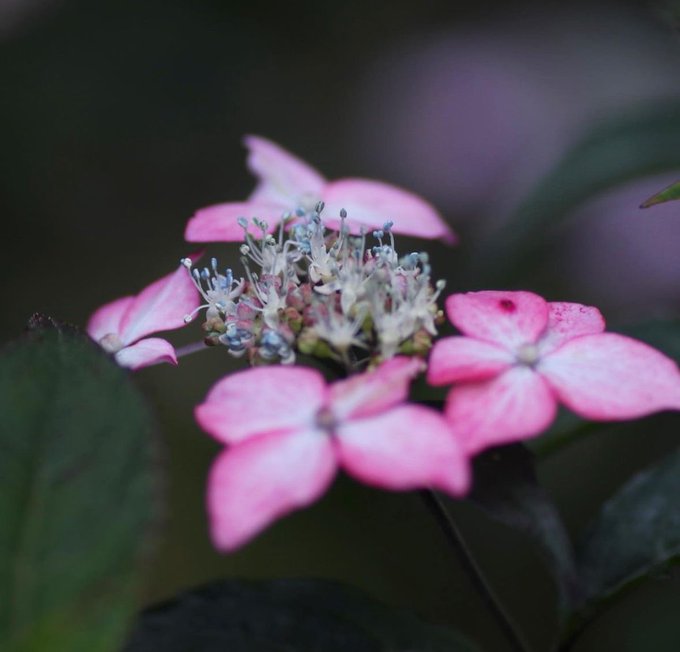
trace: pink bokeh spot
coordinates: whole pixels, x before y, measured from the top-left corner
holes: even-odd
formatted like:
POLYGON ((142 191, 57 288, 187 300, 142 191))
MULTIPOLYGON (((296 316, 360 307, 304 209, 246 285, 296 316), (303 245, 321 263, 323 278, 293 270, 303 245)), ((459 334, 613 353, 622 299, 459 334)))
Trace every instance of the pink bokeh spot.
POLYGON ((559 402, 582 417, 594 420, 622 420, 636 418, 667 409, 680 409, 680 372, 675 362, 650 346, 626 336, 604 332, 605 322, 597 308, 564 302, 549 302, 530 292, 485 291, 451 295, 446 302, 447 315, 464 335, 444 338, 434 345, 426 378, 431 385, 454 384, 447 397, 445 414, 453 431, 463 444, 468 454, 474 454, 490 446, 534 437, 544 431, 554 419, 559 402))
POLYGON ((185 316, 193 312, 199 305, 199 297, 196 288, 184 266, 180 266, 177 270, 156 281, 145 288, 137 295, 120 298, 102 306, 90 317, 86 329, 88 334, 108 352, 113 354, 119 365, 134 370, 162 362, 177 364, 176 352, 173 346, 164 339, 145 337, 156 332, 178 329, 186 324, 185 316))
POLYGON ((273 231, 284 214, 292 214, 299 208, 309 211, 320 201, 325 202, 324 221, 329 228, 338 228, 340 210, 345 209, 348 214, 347 225, 351 233, 358 234, 362 228, 379 230, 388 220, 394 223, 392 230, 396 233, 428 239, 440 239, 450 244, 456 243, 456 235, 433 206, 420 197, 404 189, 379 181, 364 179, 341 179, 329 182, 311 166, 273 142, 258 136, 246 136, 243 141, 248 151, 247 166, 257 179, 257 186, 247 201, 218 204, 198 210, 188 222, 184 238, 191 242, 237 242, 243 240, 243 229, 237 222, 239 217, 264 219, 273 231))
POLYGON ((201 427, 219 440, 230 444, 214 463, 208 480, 207 501, 213 542, 218 549, 229 551, 237 549, 279 518, 316 500, 325 492, 339 468, 366 484, 392 490, 432 487, 454 495, 463 495, 470 483, 468 461, 443 416, 431 408, 405 403, 410 382, 421 371, 422 362, 399 356, 386 362, 373 371, 327 385, 320 373, 312 369, 293 367, 252 368, 224 378, 213 387, 203 403, 196 408, 196 418, 201 427))

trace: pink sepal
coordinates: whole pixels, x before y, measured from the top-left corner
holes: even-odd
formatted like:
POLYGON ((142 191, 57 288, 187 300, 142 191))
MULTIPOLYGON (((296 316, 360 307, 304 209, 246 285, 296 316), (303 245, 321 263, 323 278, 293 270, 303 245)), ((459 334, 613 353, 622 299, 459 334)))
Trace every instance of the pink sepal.
POLYGON ((336 462, 331 441, 320 432, 310 431, 285 433, 273 433, 253 438, 230 449, 220 455, 211 469, 208 481, 207 503, 213 542, 218 549, 231 551, 241 546, 279 517, 314 502, 326 491, 336 472, 336 462))
POLYGON ((266 222, 268 226, 267 233, 273 233, 277 228, 285 209, 283 205, 262 201, 248 201, 217 204, 198 210, 187 224, 184 236, 188 242, 240 242, 244 240, 244 228, 238 224, 238 220, 241 216, 247 219, 249 232, 255 237, 261 237, 262 233, 252 222, 252 218, 256 217, 266 222))
POLYGON ((326 383, 320 373, 311 369, 299 367, 271 366, 253 368, 224 377, 213 386, 203 403, 195 407, 195 417, 200 426, 219 441, 234 444, 254 436, 269 432, 309 428, 313 426, 315 416, 327 397, 326 383))
POLYGON ((663 354, 642 342, 615 333, 580 336, 564 344, 540 362, 538 369, 545 376, 560 398, 571 410, 589 419, 600 420, 612 420, 636 418, 664 409, 680 409, 680 373, 675 362, 663 354))
POLYGON ((540 434, 555 418, 557 402, 550 388, 540 375, 527 367, 515 367, 490 380, 453 386, 448 395, 445 410, 445 415, 455 436, 459 438, 466 453, 474 454, 487 447, 529 438, 540 434))
POLYGON ((148 286, 137 295, 121 319, 119 335, 122 342, 127 345, 151 333, 176 329, 185 326, 185 316, 199 306, 199 296, 196 288, 186 268, 180 265, 176 271, 162 278, 148 286))
POLYGON ((408 490, 418 488, 433 487, 454 495, 461 495, 468 489, 469 483, 468 463, 444 418, 436 411, 422 406, 404 405, 371 417, 344 422, 338 429, 336 443, 341 466, 349 473, 367 484, 393 490, 408 490))
POLYGON ((120 340, 121 323, 123 318, 132 304, 135 298, 134 296, 128 296, 113 301, 102 306, 93 313, 88 322, 86 329, 87 333, 96 341, 98 341, 105 336, 111 334, 116 335, 120 340))
POLYGON ((327 184, 323 191, 322 197, 325 203, 324 222, 331 228, 338 228, 340 210, 344 208, 348 215, 347 223, 353 233, 358 233, 361 226, 381 230, 386 221, 393 221, 395 233, 430 239, 442 239, 451 244, 456 243, 457 237, 433 206, 423 199, 404 189, 375 180, 350 178, 333 181, 327 184))
POLYGON ((344 380, 333 383, 330 388, 330 403, 334 416, 339 419, 357 418, 371 415, 385 410, 405 400, 408 396, 409 387, 412 379, 424 368, 424 364, 420 359, 403 356, 397 356, 380 364, 375 370, 359 374, 344 380))
POLYGON ((506 348, 496 344, 463 336, 455 336, 442 339, 436 342, 430 354, 429 364, 427 372, 427 382, 435 386, 439 386, 459 381, 477 381, 487 379, 494 376, 508 368, 515 361, 512 353, 506 348))
POLYGON ((247 165, 249 169, 258 179, 258 184, 250 199, 254 201, 271 201, 283 206, 285 210, 294 210, 297 204, 307 198, 319 199, 326 182, 318 171, 280 146, 260 136, 250 135, 244 137, 244 143, 248 149, 247 165))
POLYGON ((505 291, 481 291, 450 295, 446 301, 446 311, 451 322, 465 335, 495 343, 512 349, 523 344, 535 342, 547 326, 548 318, 548 304, 543 298, 530 292, 519 291, 515 292, 505 291))
POLYGON ((544 355, 556 349, 569 340, 584 335, 602 333, 605 328, 605 320, 597 308, 574 303, 562 302, 552 302, 548 303, 549 313, 547 330, 541 339, 540 346, 541 355, 544 355))
POLYGON ((148 366, 163 362, 177 365, 177 361, 175 349, 170 343, 163 339, 159 338, 146 338, 122 349, 115 354, 116 361, 120 366, 129 368, 135 370, 148 366))

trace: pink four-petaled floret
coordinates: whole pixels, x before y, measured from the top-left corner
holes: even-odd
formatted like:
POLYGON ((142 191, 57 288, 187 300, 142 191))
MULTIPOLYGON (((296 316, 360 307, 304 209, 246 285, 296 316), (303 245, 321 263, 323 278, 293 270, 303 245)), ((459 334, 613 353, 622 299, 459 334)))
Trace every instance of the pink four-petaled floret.
POLYGON ((572 303, 550 302, 531 292, 485 291, 451 295, 446 302, 447 315, 463 335, 444 338, 435 344, 430 357, 427 380, 434 385, 455 384, 448 394, 445 416, 468 453, 472 454, 490 446, 540 435, 554 419, 558 403, 562 403, 579 415, 591 420, 619 420, 635 418, 666 409, 680 409, 680 373, 675 362, 650 346, 626 336, 604 332, 605 322, 597 308, 572 303))
POLYGON ((89 335, 107 351, 114 354, 118 364, 133 370, 161 362, 177 363, 175 348, 163 338, 149 338, 144 336, 157 332, 173 330, 185 325, 185 316, 195 311, 200 302, 197 290, 186 268, 181 265, 176 271, 150 284, 137 295, 120 298, 101 307, 91 316, 86 329, 89 335))
POLYGON ((277 518, 317 500, 330 485, 339 467, 364 483, 393 490, 433 487, 458 496, 467 490, 469 482, 468 462, 442 416, 434 410, 423 406, 404 404, 411 379, 420 371, 422 363, 414 358, 396 357, 374 370, 328 385, 318 371, 299 367, 263 367, 250 369, 224 378, 214 386, 203 403, 196 408, 196 420, 209 433, 229 447, 215 462, 209 475, 207 500, 213 541, 219 549, 235 550, 277 518))
POLYGON ((238 222, 239 217, 264 219, 268 224, 270 233, 276 229, 284 213, 294 213, 298 206, 311 211, 320 200, 324 202, 323 220, 326 227, 335 229, 340 226, 339 212, 344 208, 348 213, 347 225, 352 233, 358 233, 362 226, 368 229, 381 229, 386 221, 393 221, 393 232, 424 238, 435 239, 440 238, 449 243, 454 243, 457 237, 431 204, 409 191, 375 180, 351 178, 328 181, 315 169, 274 143, 259 136, 246 136, 244 142, 249 151, 247 165, 259 182, 247 201, 217 204, 197 211, 186 226, 185 237, 189 242, 238 241, 243 240, 243 229, 238 222))

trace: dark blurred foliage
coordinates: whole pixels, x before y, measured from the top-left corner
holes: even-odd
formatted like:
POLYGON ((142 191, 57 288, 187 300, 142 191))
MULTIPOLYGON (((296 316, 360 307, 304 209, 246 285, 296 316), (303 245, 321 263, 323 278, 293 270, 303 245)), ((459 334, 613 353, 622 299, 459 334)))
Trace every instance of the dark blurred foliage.
MULTIPOLYGON (((425 193, 432 190, 417 172, 432 165, 426 149, 413 156, 401 154, 402 126, 385 132, 383 125, 409 125, 394 119, 402 100, 417 108, 419 99, 400 57, 415 45, 451 34, 476 34, 492 19, 496 35, 543 29, 544 4, 431 0, 417 3, 322 2, 287 3, 208 1, 57 0, 20 3, 0 1, 1 160, 0 189, 3 264, 1 341, 15 338, 32 312, 41 311, 81 325, 100 304, 139 289, 174 267, 188 249, 181 239, 185 221, 198 206, 246 196, 252 187, 239 138, 245 133, 259 133, 282 143, 329 175, 382 177, 425 193), (382 95, 382 76, 406 80, 398 94, 382 95)), ((183 360, 179 369, 160 367, 140 372, 138 381, 156 405, 166 437, 169 475, 166 520, 144 602, 166 598, 181 590, 217 577, 316 576, 344 580, 393 603, 409 606, 432 620, 451 623, 490 650, 503 650, 501 637, 415 496, 377 492, 341 479, 325 499, 312 508, 284 520, 239 553, 220 557, 209 545, 203 508, 204 475, 217 448, 192 422, 192 408, 221 374, 239 367, 222 350, 183 360)), ((541 476, 562 507, 572 532, 584 527, 599 505, 629 474, 660 457, 677 442, 677 419, 663 415, 647 421, 609 428, 600 436, 582 441, 541 464, 541 476)), ((462 527, 500 592, 538 649, 544 648, 554 627, 552 586, 536 554, 518 534, 490 522, 468 505, 453 506, 462 527)), ((645 583, 612 608, 583 638, 576 650, 677 650, 680 634, 676 619, 680 580, 677 574, 645 583)), ((570 3, 569 31, 587 25, 590 40, 607 39, 621 24, 601 17, 625 17, 625 41, 633 58, 656 40, 672 43, 675 37, 654 6, 633 2, 605 5, 570 3)), ((557 253, 536 269, 536 289, 576 301, 598 301, 606 310, 608 294, 593 277, 570 280, 590 264, 577 258, 594 241, 583 220, 552 244, 557 253), (568 261, 558 250, 563 242, 570 245, 568 261)), ((492 219, 488 205, 467 201, 464 211, 442 191, 436 199, 464 237, 474 238, 479 226, 469 218, 492 219)), ((433 242, 434 266, 455 290, 455 254, 433 242)), ((558 87, 567 61, 547 59, 540 70, 548 90, 558 87)), ((666 50, 657 50, 644 76, 655 77, 655 59, 668 79, 666 50)), ((551 113, 542 112, 543 119, 536 140, 550 139, 551 113)), ((522 165, 521 148, 507 155, 510 169, 522 165)), ((648 290, 629 296, 627 316, 648 290)), ((625 76, 620 69, 612 78, 625 96, 625 76)), ((634 206, 664 183, 641 191, 634 206)), ((616 280, 616 268, 595 269, 598 276, 608 273, 616 280)), ((187 342, 196 335, 186 330, 178 339, 187 342)), ((234 247, 224 247, 222 257, 236 254, 234 247)), ((525 185, 541 173, 526 173, 525 185)), ((481 158, 496 161, 495 149, 481 158)), ((679 278, 677 267, 663 278, 679 278)))

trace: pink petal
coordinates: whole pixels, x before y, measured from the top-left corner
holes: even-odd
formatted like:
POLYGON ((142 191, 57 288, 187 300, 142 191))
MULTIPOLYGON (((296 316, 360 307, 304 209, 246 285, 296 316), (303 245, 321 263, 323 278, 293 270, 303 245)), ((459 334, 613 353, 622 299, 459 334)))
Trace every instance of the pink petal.
POLYGON ((86 329, 88 334, 95 340, 98 341, 108 334, 112 334, 119 336, 121 322, 125 314, 134 300, 134 296, 127 296, 108 303, 98 309, 90 318, 86 329))
POLYGON ((441 238, 452 244, 457 240, 456 235, 432 205, 416 195, 403 189, 378 181, 362 179, 342 179, 329 183, 324 190, 322 198, 326 205, 323 213, 324 223, 331 228, 338 228, 340 210, 344 208, 348 214, 348 225, 353 233, 358 233, 361 226, 381 229, 386 221, 394 221, 393 232, 429 239, 441 238))
POLYGON ((450 320, 464 335, 499 344, 514 350, 523 344, 534 343, 543 332, 548 322, 548 305, 544 299, 531 292, 489 291, 482 291, 450 295, 446 301, 446 309, 450 320))
POLYGON ((597 308, 574 303, 560 302, 549 302, 548 327, 540 342, 540 350, 543 355, 554 350, 569 340, 584 335, 595 334, 603 332, 605 328, 605 322, 600 312, 597 308))
POLYGON ((336 419, 356 418, 373 415, 403 401, 407 398, 411 381, 423 368, 423 363, 420 359, 398 356, 383 363, 373 371, 365 372, 332 384, 330 388, 330 406, 336 419))
POLYGON ((584 417, 597 420, 613 420, 635 418, 666 409, 680 409, 680 373, 675 362, 650 346, 636 340, 612 333, 583 336, 568 342, 539 362, 538 370, 544 375, 559 397, 571 410, 584 417))
POLYGON ((301 203, 317 202, 320 198, 326 181, 314 168, 273 142, 259 136, 251 135, 244 138, 244 143, 249 151, 247 162, 248 168, 258 177, 259 183, 249 199, 257 201, 269 201, 278 203, 284 206, 286 210, 295 210, 301 203))
POLYGON ((198 210, 187 224, 184 236, 188 242, 240 242, 244 240, 244 230, 238 223, 238 218, 245 217, 249 223, 249 232, 256 237, 261 236, 261 231, 252 224, 251 218, 255 217, 267 221, 269 234, 277 229, 283 213, 287 210, 287 206, 277 203, 258 201, 248 201, 217 204, 198 210))
POLYGON ((148 366, 162 362, 166 362, 177 365, 177 361, 175 349, 170 343, 163 339, 159 338, 146 338, 122 349, 115 354, 115 359, 120 366, 126 367, 136 370, 148 366))
POLYGON ((509 365, 514 364, 514 356, 505 348, 493 343, 462 336, 454 336, 441 339, 435 343, 430 355, 427 376, 428 383, 437 386, 463 380, 470 381, 484 380, 494 376, 507 369, 509 365))
POLYGON ((468 488, 470 479, 467 459, 443 417, 436 411, 422 406, 404 405, 375 416, 345 422, 338 428, 336 442, 341 465, 352 475, 367 484, 394 490, 407 490, 431 486, 455 495, 463 494, 468 488))
POLYGON ((228 443, 237 443, 251 437, 269 432, 313 427, 317 413, 324 403, 327 395, 326 383, 320 373, 309 368, 272 366, 253 368, 227 376, 213 386, 203 403, 196 407, 195 416, 200 426, 218 440, 228 443))
POLYGON ((186 325, 185 316, 192 312, 199 304, 199 295, 187 269, 181 264, 176 271, 162 278, 148 286, 135 297, 121 321, 120 328, 120 338, 124 344, 130 344, 150 333, 175 329, 186 325))
POLYGON ((217 548, 227 551, 235 550, 264 529, 276 519, 294 510, 312 504, 326 491, 336 472, 335 454, 330 439, 318 430, 275 433, 254 438, 233 447, 218 457, 209 473, 207 503, 211 526, 212 539, 217 548))
POLYGON ((530 438, 544 431, 556 416, 556 401, 549 387, 540 375, 527 367, 514 367, 491 380, 454 386, 448 395, 445 414, 454 434, 459 438, 467 454, 473 454, 491 446, 530 438))

